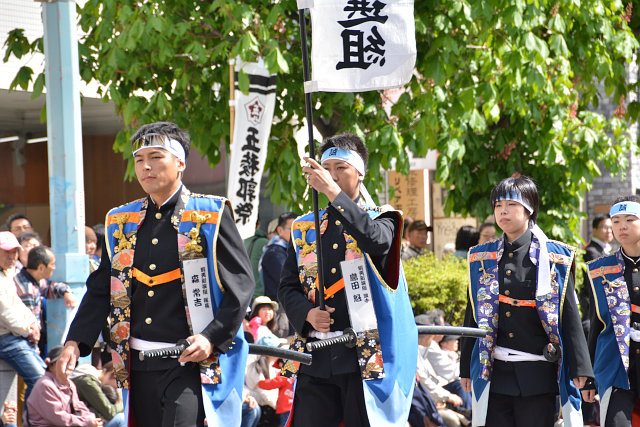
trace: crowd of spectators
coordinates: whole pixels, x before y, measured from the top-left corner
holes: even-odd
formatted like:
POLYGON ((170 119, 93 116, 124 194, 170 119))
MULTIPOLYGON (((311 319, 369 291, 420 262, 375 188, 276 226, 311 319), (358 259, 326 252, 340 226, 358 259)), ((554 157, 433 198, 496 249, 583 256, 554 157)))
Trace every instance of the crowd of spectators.
MULTIPOLYGON (((45 245, 27 216, 23 214, 15 214, 10 216, 0 232, 0 358, 13 368, 19 376, 17 401, 6 400, 1 408, 0 425, 12 426, 19 421, 24 421, 24 425, 41 426, 63 425, 124 427, 121 401, 111 374, 107 374, 88 364, 79 365, 76 372, 68 372, 75 381, 68 381, 64 384, 58 383, 50 372, 60 354, 61 347, 57 346, 47 351, 46 327, 47 323, 46 300, 63 299, 66 309, 74 309, 79 301, 67 284, 52 280, 56 265, 55 251, 45 245), (92 391, 102 390, 103 403, 109 399, 113 401, 108 412, 85 386, 89 374, 87 370, 102 384, 92 391), (76 390, 75 379, 80 382, 78 386, 80 393, 76 390)), ((104 238, 104 226, 99 225, 94 228, 86 227, 86 252, 92 264, 99 263, 100 252, 98 242, 104 238)))

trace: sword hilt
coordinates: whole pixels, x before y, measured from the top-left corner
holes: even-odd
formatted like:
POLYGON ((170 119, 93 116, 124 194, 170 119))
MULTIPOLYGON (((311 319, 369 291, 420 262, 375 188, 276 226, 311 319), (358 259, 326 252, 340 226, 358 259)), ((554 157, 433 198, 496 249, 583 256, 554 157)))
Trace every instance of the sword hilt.
POLYGON ((144 351, 139 351, 139 358, 142 362, 146 359, 159 358, 163 358, 181 355, 186 348, 191 345, 189 341, 183 339, 178 341, 176 346, 163 348, 144 351))
POLYGON ((335 337, 329 338, 307 343, 306 346, 307 351, 312 352, 321 349, 333 346, 340 344, 344 344, 346 347, 351 348, 355 347, 357 338, 356 334, 354 330, 350 328, 346 328, 342 335, 335 337))

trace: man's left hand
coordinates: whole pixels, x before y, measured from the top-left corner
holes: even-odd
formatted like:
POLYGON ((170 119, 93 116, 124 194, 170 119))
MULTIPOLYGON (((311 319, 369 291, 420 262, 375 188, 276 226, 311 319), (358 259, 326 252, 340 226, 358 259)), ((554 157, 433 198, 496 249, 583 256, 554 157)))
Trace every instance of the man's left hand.
POLYGON ((208 358, 213 353, 213 346, 211 342, 201 334, 196 334, 198 335, 191 336, 186 339, 192 344, 185 349, 179 358, 178 361, 182 363, 189 362, 200 362, 208 358))

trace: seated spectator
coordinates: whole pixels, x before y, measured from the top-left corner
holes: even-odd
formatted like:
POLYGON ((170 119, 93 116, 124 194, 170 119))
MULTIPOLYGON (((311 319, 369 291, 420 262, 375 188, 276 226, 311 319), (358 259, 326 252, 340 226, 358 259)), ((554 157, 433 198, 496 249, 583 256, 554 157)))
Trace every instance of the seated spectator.
MULTIPOLYGON (((99 427, 103 426, 102 420, 91 412, 78 396, 75 384, 67 379, 65 384, 59 382, 53 372, 55 366, 63 350, 63 346, 57 346, 51 349, 45 361, 47 366, 46 372, 37 382, 27 403, 23 419, 27 420, 29 426, 34 427, 68 426, 93 427, 99 427)), ((70 365, 65 375, 70 375, 73 369, 70 365)))
POLYGON ((246 386, 243 389, 243 395, 242 416, 241 427, 257 427, 259 421, 261 416, 261 409, 256 400, 250 393, 246 386))
POLYGON ((482 244, 495 239, 496 237, 496 231, 495 224, 491 222, 487 222, 480 225, 478 229, 478 233, 479 237, 477 244, 482 244))
POLYGON ((2 231, 0 234, 0 277, 3 277, 11 279, 18 273, 16 266, 18 260, 19 250, 21 247, 16 237, 11 233, 7 231, 2 231))
MULTIPOLYGON (((463 390, 460 380, 460 365, 456 348, 455 359, 451 352, 441 348, 441 344, 444 339, 444 335, 434 335, 426 354, 429 361, 434 371, 444 382, 443 387, 448 391, 454 393, 464 400, 461 408, 470 411, 472 406, 471 393, 463 390)), ((432 320, 433 324, 443 326, 451 326, 444 321, 444 312, 439 309, 432 309, 426 313, 432 320)), ((457 337, 453 337, 452 341, 457 344, 457 337)), ((444 346, 451 346, 456 344, 449 344, 445 343, 444 346)))
POLYGON ((46 319, 43 315, 43 298, 51 299, 64 298, 65 306, 70 309, 74 308, 78 301, 67 284, 60 282, 47 282, 51 278, 55 267, 56 259, 51 249, 45 246, 37 246, 29 251, 26 265, 14 278, 17 293, 22 301, 33 313, 39 322, 41 327, 40 347, 41 354, 45 355, 46 333, 46 319))
POLYGON ((401 259, 405 261, 416 256, 422 255, 426 253, 426 249, 428 238, 428 233, 434 229, 430 226, 427 226, 425 222, 421 220, 415 220, 408 228, 408 234, 409 244, 402 252, 401 259))
POLYGON ((78 366, 69 376, 75 385, 79 397, 95 415, 103 419, 105 427, 124 427, 127 425, 124 415, 122 402, 114 387, 116 385, 113 366, 112 362, 109 362, 100 370, 87 363, 78 366))
POLYGON ((414 392, 408 420, 409 427, 445 427, 445 423, 439 413, 436 405, 426 388, 417 380, 414 388, 414 392))
POLYGON ((26 231, 34 231, 32 224, 28 217, 25 215, 20 213, 15 213, 8 217, 6 224, 6 228, 9 232, 13 233, 15 237, 26 231))
POLYGON ((5 427, 17 427, 17 403, 14 401, 5 401, 4 404, 2 415, 0 418, 0 426, 5 427))
MULTIPOLYGON (((245 385, 260 406, 262 413, 260 425, 276 426, 280 426, 280 419, 275 413, 277 406, 278 397, 279 393, 277 389, 271 390, 266 390, 257 386, 260 381, 274 378, 281 372, 272 365, 277 358, 269 356, 254 356, 250 355, 247 364, 245 375, 245 385)), ((258 344, 267 345, 268 340, 265 339, 258 342, 258 344)))
MULTIPOLYGON (((24 379, 26 386, 25 400, 28 397, 37 380, 44 374, 44 363, 30 342, 38 342, 40 338, 40 323, 29 309, 18 297, 14 281, 0 274, 0 358, 6 362, 24 379)), ((15 239, 9 232, 3 232, 11 235, 15 239)))
MULTIPOLYGON (((457 410, 465 403, 461 397, 445 388, 449 382, 438 375, 431 364, 427 355, 434 338, 434 335, 419 335, 418 348, 418 362, 417 366, 418 378, 420 382, 428 391, 431 398, 435 401, 440 415, 448 427, 456 427, 468 425, 469 420, 463 415, 454 410, 449 409, 448 406, 457 410)), ((424 314, 416 316, 415 320, 418 325, 435 325, 437 323, 433 315, 424 314)))
MULTIPOLYGON (((265 379, 258 382, 258 387, 265 390, 278 390, 278 396, 275 413, 280 418, 280 427, 284 427, 286 426, 293 403, 294 394, 293 389, 294 380, 291 378, 283 377, 279 371, 277 375, 275 378, 265 379)), ((280 371, 282 369, 284 361, 281 359, 276 359, 273 365, 275 367, 280 371)))
POLYGON ((467 259, 467 254, 469 249, 473 246, 477 245, 479 240, 479 235, 478 230, 474 227, 466 225, 461 227, 457 232, 455 244, 456 250, 453 255, 456 257, 463 259, 467 259))
POLYGON ((85 226, 85 251, 89 258, 89 269, 91 273, 97 269, 99 265, 100 259, 96 258, 97 242, 98 242, 96 234, 91 227, 85 226))
POLYGON ((254 337, 254 342, 257 342, 265 336, 270 336, 276 339, 279 339, 274 333, 276 322, 275 314, 278 310, 279 304, 266 296, 260 296, 253 300, 251 318, 249 325, 250 329, 254 337))
POLYGON ((39 235, 34 232, 28 231, 20 234, 17 238, 18 241, 21 246, 21 249, 19 249, 18 261, 16 265, 17 270, 19 271, 27 265, 27 259, 29 251, 33 248, 42 245, 42 241, 39 235))

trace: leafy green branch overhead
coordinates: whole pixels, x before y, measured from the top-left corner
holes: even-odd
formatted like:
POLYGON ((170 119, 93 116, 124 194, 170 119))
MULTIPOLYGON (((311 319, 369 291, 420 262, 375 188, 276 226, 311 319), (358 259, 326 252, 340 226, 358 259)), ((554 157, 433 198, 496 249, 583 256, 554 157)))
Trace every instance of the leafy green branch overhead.
MULTIPOLYGON (((640 103, 627 101, 636 88, 626 82, 627 67, 639 45, 627 23, 635 19, 629 7, 619 1, 581 0, 436 0, 415 2, 418 56, 415 76, 388 115, 383 108, 383 93, 323 93, 315 95, 315 124, 324 137, 344 130, 363 135, 372 153, 366 182, 370 189, 380 189, 384 183, 379 168, 389 168, 392 159, 397 159, 397 169, 408 172, 407 150, 421 157, 430 149, 438 149, 437 179, 450 188, 446 209, 483 217, 490 213, 488 194, 496 182, 515 173, 531 175, 540 184, 542 196, 541 226, 552 236, 576 243, 581 196, 603 166, 618 174, 627 167, 627 153, 636 147, 627 134, 627 122, 639 119, 640 103), (608 118, 590 111, 606 96, 617 104, 616 114, 608 118), (598 93, 597 81, 605 90, 598 93)), ((155 1, 91 0, 78 10, 84 35, 79 45, 81 78, 86 82, 97 81, 106 88, 101 96, 113 101, 127 128, 117 136, 114 149, 127 153, 127 138, 138 125, 157 120, 171 120, 188 129, 198 150, 214 165, 229 137, 228 60, 238 56, 247 61, 262 56, 269 70, 278 74, 276 109, 267 163, 272 199, 300 211, 310 206, 293 137, 305 112, 296 4, 294 0, 215 0, 209 3, 180 0, 155 1)), ((7 56, 21 57, 42 50, 42 40, 27 40, 21 30, 12 30, 6 40, 7 56)), ((34 97, 41 94, 45 78, 24 66, 14 80, 13 87, 34 88, 34 97)), ((242 73, 239 78, 240 89, 248 89, 248 79, 242 73)))

